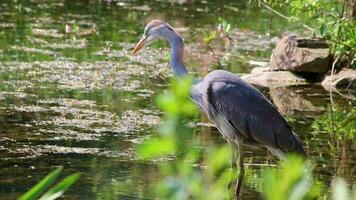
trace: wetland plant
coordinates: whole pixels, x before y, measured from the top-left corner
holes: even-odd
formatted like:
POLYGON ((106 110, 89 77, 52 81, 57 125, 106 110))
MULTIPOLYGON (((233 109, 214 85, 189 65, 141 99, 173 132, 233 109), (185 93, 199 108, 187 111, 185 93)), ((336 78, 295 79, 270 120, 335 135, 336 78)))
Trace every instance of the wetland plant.
POLYGON ((225 199, 232 198, 232 191, 227 193, 226 184, 231 180, 235 180, 236 176, 231 173, 229 158, 229 150, 226 145, 219 146, 213 145, 203 148, 201 142, 196 138, 191 129, 187 126, 186 119, 194 117, 197 114, 195 106, 189 98, 190 86, 192 82, 192 78, 187 78, 180 82, 172 79, 170 89, 166 92, 158 96, 157 103, 165 114, 163 122, 158 129, 158 136, 138 146, 139 155, 143 158, 153 160, 159 160, 159 164, 160 171, 164 177, 156 186, 156 190, 159 196, 165 199, 225 199))
POLYGON ((51 200, 56 199, 64 194, 64 192, 68 189, 76 182, 80 175, 79 173, 75 173, 65 178, 60 182, 48 189, 56 180, 61 173, 63 167, 59 167, 59 168, 51 172, 38 183, 20 197, 19 196, 19 200, 32 200, 36 199, 43 200, 51 200))

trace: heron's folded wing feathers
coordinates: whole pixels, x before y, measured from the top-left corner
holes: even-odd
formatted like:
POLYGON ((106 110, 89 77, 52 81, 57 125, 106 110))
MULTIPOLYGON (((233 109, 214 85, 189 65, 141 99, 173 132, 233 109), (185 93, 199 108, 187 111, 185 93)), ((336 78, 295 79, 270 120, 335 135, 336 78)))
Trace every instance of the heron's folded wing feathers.
POLYGON ((295 151, 302 153, 305 153, 299 139, 293 132, 285 119, 271 103, 255 88, 236 77, 236 80, 220 81, 218 80, 210 83, 209 91, 209 103, 228 120, 230 124, 238 130, 244 136, 246 140, 253 140, 261 144, 266 146, 280 149, 284 152, 295 151))

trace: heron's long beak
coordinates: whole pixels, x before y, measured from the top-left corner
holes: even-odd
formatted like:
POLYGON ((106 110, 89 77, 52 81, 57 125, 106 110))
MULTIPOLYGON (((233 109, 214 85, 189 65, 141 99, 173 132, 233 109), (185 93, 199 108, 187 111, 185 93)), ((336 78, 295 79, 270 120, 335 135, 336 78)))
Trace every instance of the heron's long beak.
POLYGON ((131 54, 132 55, 136 55, 146 44, 147 40, 147 36, 142 36, 142 37, 133 50, 131 54))

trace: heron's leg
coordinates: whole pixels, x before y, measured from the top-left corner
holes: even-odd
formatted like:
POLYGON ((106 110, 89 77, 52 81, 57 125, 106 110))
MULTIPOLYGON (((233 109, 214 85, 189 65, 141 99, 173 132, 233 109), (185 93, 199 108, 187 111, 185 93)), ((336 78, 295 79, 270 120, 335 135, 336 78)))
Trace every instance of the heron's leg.
POLYGON ((233 168, 233 163, 237 163, 238 155, 237 153, 238 149, 237 144, 235 142, 231 140, 227 140, 227 141, 229 145, 230 153, 230 160, 231 168, 233 168))
POLYGON ((244 159, 243 142, 242 141, 238 141, 237 143, 238 149, 238 156, 239 158, 237 163, 235 163, 239 166, 240 170, 240 171, 236 185, 235 193, 237 200, 239 197, 239 196, 241 189, 244 175, 245 171, 244 172, 244 167, 243 163, 244 159))
POLYGON ((238 158, 237 152, 238 150, 236 142, 232 140, 227 139, 227 141, 229 145, 229 154, 230 160, 229 158, 230 169, 230 173, 228 181, 226 186, 227 192, 229 187, 230 188, 231 185, 235 183, 231 182, 232 172, 234 171, 235 167, 235 163, 237 163, 237 156, 238 158))

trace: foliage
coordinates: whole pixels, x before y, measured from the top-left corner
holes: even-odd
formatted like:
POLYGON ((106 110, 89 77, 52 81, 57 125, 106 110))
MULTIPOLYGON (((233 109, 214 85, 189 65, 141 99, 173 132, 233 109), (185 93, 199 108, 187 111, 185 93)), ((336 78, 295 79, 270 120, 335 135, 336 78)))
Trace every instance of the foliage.
POLYGON ((232 177, 229 161, 229 148, 225 146, 218 146, 212 145, 203 149, 199 141, 194 136, 191 129, 186 126, 184 119, 194 116, 197 112, 195 107, 189 98, 190 86, 193 80, 189 78, 185 78, 178 81, 172 81, 170 90, 157 98, 157 103, 161 109, 165 112, 164 120, 158 130, 159 136, 138 147, 139 152, 142 157, 148 159, 160 159, 159 167, 161 172, 165 178, 157 184, 157 191, 162 198, 167 199, 226 199, 231 198, 233 192, 228 192, 226 188, 229 181, 237 177, 232 177), (172 162, 170 158, 174 158, 174 162, 172 162))
POLYGON ((229 32, 230 28, 231 28, 231 24, 226 20, 220 17, 218 18, 219 26, 218 24, 219 29, 226 33, 229 32))
POLYGON ((344 57, 348 59, 350 65, 354 68, 356 68, 355 59, 356 61, 356 38, 355 17, 350 14, 356 2, 339 1, 319 0, 294 0, 287 2, 280 0, 259 0, 258 2, 270 9, 278 9, 283 10, 286 8, 293 16, 287 17, 276 10, 272 10, 276 13, 294 23, 298 22, 315 33, 318 32, 319 36, 327 40, 332 43, 331 48, 336 57, 340 58, 344 57), (310 26, 305 24, 311 20, 310 26))
MULTIPOLYGON (((263 199, 268 200, 297 200, 324 199, 328 199, 325 192, 326 186, 320 182, 313 179, 313 165, 308 161, 304 162, 302 158, 294 156, 289 156, 285 161, 281 161, 277 168, 270 168, 262 171, 261 188, 263 199)), ((350 192, 346 182, 341 178, 336 178, 331 185, 331 194, 334 200, 356 200, 356 189, 350 192)))
POLYGON ((351 110, 346 110, 335 107, 330 112, 326 112, 322 115, 320 119, 315 120, 312 125, 313 129, 319 132, 323 132, 332 133, 336 134, 337 138, 340 139, 354 139, 354 138, 356 134, 356 110, 355 108, 351 108, 351 110))
POLYGON ((183 119, 190 117, 195 115, 196 111, 195 105, 190 101, 189 96, 189 92, 190 86, 192 79, 185 79, 180 82, 174 81, 171 82, 171 91, 165 93, 157 97, 157 104, 166 114, 162 123, 158 130, 160 137, 152 139, 149 143, 140 146, 140 155, 144 158, 154 158, 167 156, 174 155, 174 156, 178 155, 177 152, 182 152, 185 148, 185 140, 191 137, 191 130, 186 127, 183 123, 183 119))
POLYGON ((203 38, 204 42, 210 45, 214 39, 215 39, 220 35, 217 33, 221 33, 224 37, 228 37, 229 39, 229 35, 228 34, 231 28, 231 24, 226 20, 221 17, 218 17, 218 23, 217 30, 213 30, 205 32, 203 32, 204 36, 203 38))
POLYGON ((217 34, 215 30, 206 32, 202 33, 204 34, 203 40, 208 44, 212 44, 210 43, 215 39, 217 34))
POLYGON ((76 34, 78 34, 80 26, 79 28, 79 25, 76 23, 71 24, 73 25, 69 24, 66 24, 64 28, 65 28, 65 32, 74 42, 76 39, 76 34))
POLYGON ((321 188, 321 184, 317 182, 314 182, 312 172, 313 166, 309 163, 305 163, 301 157, 291 156, 285 161, 281 162, 278 168, 271 168, 263 171, 262 176, 261 184, 262 188, 262 192, 264 199, 269 200, 279 200, 314 199, 320 195, 321 188))
POLYGON ((19 200, 31 200, 35 199, 44 200, 51 200, 56 199, 61 196, 62 196, 65 191, 73 184, 76 182, 79 177, 79 173, 75 173, 67 177, 57 184, 48 190, 46 192, 46 190, 57 178, 60 175, 63 168, 61 167, 53 171, 45 177, 38 183, 28 191, 19 198, 19 200), (39 199, 38 197, 44 192, 45 192, 39 199))

